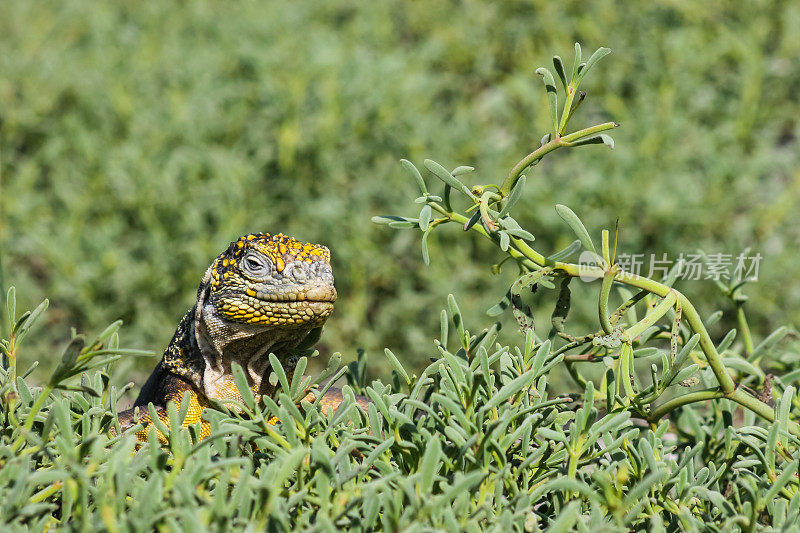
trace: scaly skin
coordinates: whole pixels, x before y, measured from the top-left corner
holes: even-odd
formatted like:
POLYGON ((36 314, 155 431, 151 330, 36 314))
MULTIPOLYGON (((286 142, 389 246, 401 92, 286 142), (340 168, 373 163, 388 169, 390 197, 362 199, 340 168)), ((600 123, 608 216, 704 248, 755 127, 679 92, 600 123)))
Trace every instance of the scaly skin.
MULTIPOLYGON (((212 406, 208 399, 242 401, 232 375, 232 362, 238 362, 245 371, 250 386, 257 400, 264 395, 272 397, 276 390, 265 377, 270 374, 269 353, 275 353, 290 378, 297 360, 289 354, 313 329, 320 328, 331 314, 337 294, 333 282, 329 249, 320 245, 300 242, 284 235, 248 234, 231 243, 227 250, 218 256, 206 272, 197 292, 197 301, 182 319, 160 362, 144 385, 134 405, 140 407, 139 421, 146 425, 137 435, 140 440, 146 440, 149 430, 155 430, 146 406, 152 401, 159 419, 168 424, 166 406, 169 401, 181 402, 184 392, 189 391, 190 403, 184 426, 200 423, 200 438, 206 438, 210 432, 209 423, 201 418, 202 409, 212 406)), ((331 388, 321 402, 323 411, 336 408, 342 401, 341 391, 331 388)), ((119 414, 119 420, 123 430, 135 425, 133 408, 119 414)), ((367 405, 366 398, 358 397, 359 404, 367 405)))

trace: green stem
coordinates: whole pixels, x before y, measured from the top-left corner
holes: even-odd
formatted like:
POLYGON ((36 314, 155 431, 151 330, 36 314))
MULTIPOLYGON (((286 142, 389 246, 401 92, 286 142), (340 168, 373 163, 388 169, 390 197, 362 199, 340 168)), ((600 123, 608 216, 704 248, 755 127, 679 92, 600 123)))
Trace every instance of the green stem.
MULTIPOLYGON (((527 256, 520 251, 510 246, 507 251, 509 255, 531 271, 539 270, 541 267, 535 262, 530 260, 527 256)), ((444 215, 450 220, 462 225, 467 223, 470 219, 454 212, 448 211, 442 206, 435 202, 429 202, 429 205, 435 210, 444 215)), ((499 238, 488 233, 482 225, 476 223, 469 228, 494 241, 497 240, 499 243, 499 238)), ((516 242, 520 242, 524 244, 524 241, 512 237, 511 241, 516 247, 516 242)), ((540 255, 543 264, 544 257, 540 255)))
POLYGON ((735 389, 735 385, 732 379, 728 374, 719 354, 717 353, 716 348, 705 327, 699 314, 691 302, 680 292, 670 287, 655 281, 632 274, 622 272, 617 281, 646 290, 659 296, 665 297, 669 292, 673 291, 677 297, 678 302, 682 308, 682 313, 691 329, 700 335, 699 343, 723 391, 729 393, 735 389))
POLYGON ((631 383, 632 377, 631 367, 633 366, 632 344, 626 342, 622 344, 620 352, 620 357, 618 361, 619 377, 618 381, 622 383, 626 395, 628 400, 633 400, 636 395, 631 383))
POLYGON ((511 241, 514 245, 516 249, 520 251, 525 256, 538 265, 545 266, 553 266, 557 264, 547 260, 547 258, 534 250, 524 241, 515 237, 511 237, 511 241))
POLYGON ((505 197, 511 192, 522 173, 528 167, 542 158, 547 154, 564 145, 559 138, 555 138, 527 155, 514 166, 504 181, 501 185, 500 190, 501 195, 505 197))
POLYGON ((612 260, 610 251, 609 236, 609 230, 602 230, 602 251, 603 259, 608 266, 612 265, 612 260))
POLYGON ((12 330, 9 336, 8 343, 8 348, 6 354, 8 358, 8 362, 9 366, 8 370, 9 376, 9 381, 11 385, 11 390, 17 393, 17 386, 16 382, 17 374, 17 345, 15 332, 13 330, 13 323, 12 325, 12 330))
POLYGON ((569 119, 571 116, 571 109, 573 100, 577 89, 570 83, 566 89, 566 98, 561 118, 556 134, 559 138, 563 134, 569 119))
POLYGON ((579 387, 586 388, 587 382, 585 378, 580 374, 575 366, 572 362, 565 360, 565 365, 567 369, 569 374, 579 387))
POLYGON ((603 278, 598 305, 598 313, 601 326, 606 335, 610 335, 613 331, 613 327, 610 321, 608 311, 608 303, 613 282, 618 270, 616 268, 612 268, 606 272, 603 278))
POLYGON ((579 98, 577 102, 574 106, 571 107, 567 116, 567 123, 570 121, 573 115, 584 101, 586 94, 585 92, 581 91, 579 94, 579 98))
POLYGON ((641 320, 627 329, 625 333, 629 337, 631 341, 638 337, 659 320, 675 305, 677 298, 674 291, 670 291, 652 311, 641 320))
POLYGON ((579 457, 578 452, 573 452, 573 449, 568 449, 569 460, 568 461, 568 477, 571 479, 575 479, 577 471, 578 461, 579 457))
POLYGON ((754 345, 749 327, 744 310, 744 302, 737 302, 737 320, 740 332, 744 341, 746 356, 751 356, 754 350, 754 345))
MULTIPOLYGON (((775 422, 775 412, 773 408, 740 388, 737 388, 729 393, 725 393, 718 389, 708 389, 694 392, 674 398, 657 407, 648 417, 648 422, 656 422, 671 411, 681 406, 696 402, 722 398, 727 398, 754 412, 769 422, 775 422)), ((790 419, 788 430, 795 436, 800 438, 800 425, 790 419)))
MULTIPOLYGON (((653 280, 622 271, 618 275, 616 281, 624 284, 646 290, 658 296, 665 297, 672 292, 676 297, 683 310, 683 315, 694 332, 700 335, 699 344, 720 385, 724 392, 729 393, 735 389, 735 385, 732 379, 728 374, 719 354, 698 313, 691 302, 680 292, 668 286, 653 280)), ((605 274, 601 268, 582 266, 565 263, 556 263, 553 267, 571 276, 585 279, 594 278, 599 279, 605 274)))
POLYGON ((615 128, 619 126, 619 124, 615 122, 607 122, 601 124, 580 130, 568 135, 561 137, 562 145, 568 147, 570 143, 585 137, 615 128))
POLYGON ((541 159, 547 154, 561 147, 571 146, 569 143, 594 134, 620 126, 613 121, 601 124, 583 129, 562 137, 556 137, 538 148, 526 156, 513 167, 503 182, 500 187, 500 194, 504 197, 508 195, 511 191, 524 170, 534 163, 541 159))
POLYGON ((646 291, 642 290, 635 295, 627 301, 620 305, 615 311, 610 318, 611 325, 616 325, 625 313, 632 307, 648 294, 646 291))
MULTIPOLYGON (((588 343, 596 336, 592 334, 581 337, 575 338, 560 348, 553 352, 553 356, 557 356, 570 350, 588 343)), ((567 361, 583 362, 592 360, 595 356, 592 352, 585 354, 580 354, 566 355, 564 360, 567 361)))
MULTIPOLYGON (((770 422, 774 422, 776 418, 774 409, 765 403, 751 395, 741 388, 738 388, 725 396, 730 399, 749 409, 770 422)), ((789 429, 794 435, 800 437, 800 426, 793 421, 789 421, 789 429)))
POLYGON ((671 411, 684 405, 696 402, 726 397, 724 393, 717 388, 693 392, 673 398, 654 409, 648 418, 648 422, 656 422, 662 418, 671 411))
POLYGON ((52 386, 44 386, 40 394, 36 399, 27 416, 25 424, 22 429, 20 434, 12 445, 12 449, 14 452, 18 451, 26 439, 26 435, 30 432, 35 421, 35 419, 47 399, 53 390, 52 386))
POLYGON ((678 295, 678 301, 682 308, 682 315, 685 317, 688 324, 694 332, 700 334, 700 339, 699 344, 721 387, 724 392, 729 393, 733 392, 736 387, 735 383, 728 373, 726 368, 710 336, 705 327, 699 314, 693 305, 686 296, 676 291, 678 295))

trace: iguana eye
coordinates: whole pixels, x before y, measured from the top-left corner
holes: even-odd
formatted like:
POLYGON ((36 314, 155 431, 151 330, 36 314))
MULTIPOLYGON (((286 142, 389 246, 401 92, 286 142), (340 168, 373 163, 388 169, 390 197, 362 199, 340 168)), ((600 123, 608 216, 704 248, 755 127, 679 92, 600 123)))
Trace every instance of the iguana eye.
POLYGON ((254 254, 249 254, 242 259, 241 265, 244 272, 256 277, 262 277, 268 275, 270 272, 270 264, 266 259, 254 254))

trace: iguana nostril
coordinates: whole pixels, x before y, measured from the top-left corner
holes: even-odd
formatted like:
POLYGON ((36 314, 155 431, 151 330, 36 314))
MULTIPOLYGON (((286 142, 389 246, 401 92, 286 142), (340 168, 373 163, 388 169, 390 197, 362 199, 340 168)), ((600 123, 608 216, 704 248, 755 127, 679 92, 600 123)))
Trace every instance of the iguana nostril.
POLYGON ((306 266, 302 261, 296 261, 291 264, 289 268, 291 275, 295 281, 302 283, 308 279, 308 273, 306 270, 306 266))

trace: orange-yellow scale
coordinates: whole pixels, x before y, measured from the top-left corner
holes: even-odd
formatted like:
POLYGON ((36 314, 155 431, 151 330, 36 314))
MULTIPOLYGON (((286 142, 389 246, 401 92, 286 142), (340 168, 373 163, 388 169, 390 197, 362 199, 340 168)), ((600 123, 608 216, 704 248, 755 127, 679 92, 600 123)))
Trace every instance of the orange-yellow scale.
MULTIPOLYGON (((210 402, 204 397, 189 389, 189 406, 182 426, 187 427, 199 424, 199 439, 204 439, 210 435, 210 423, 201 417, 203 410, 207 408, 213 408, 210 402)), ((159 440, 162 444, 167 442, 165 437, 152 422, 147 408, 140 408, 139 422, 145 424, 144 428, 135 434, 140 442, 147 442, 149 431, 155 431, 159 440)), ((341 392, 337 389, 332 389, 330 394, 326 394, 320 401, 321 412, 325 415, 331 410, 335 410, 341 403, 341 392)), ((235 385, 223 385, 224 396, 239 402, 243 400, 235 385)), ((172 391, 169 394, 170 400, 179 405, 185 389, 172 391)), ((157 414, 160 421, 169 427, 170 423, 166 409, 157 414)), ((302 399, 309 402, 314 402, 316 398, 312 392, 302 399)), ((274 425, 279 422, 278 417, 272 417, 267 422, 274 425)), ((254 390, 254 396, 258 399, 258 392, 254 390)), ((359 400, 359 402, 366 408, 366 404, 359 400)))

